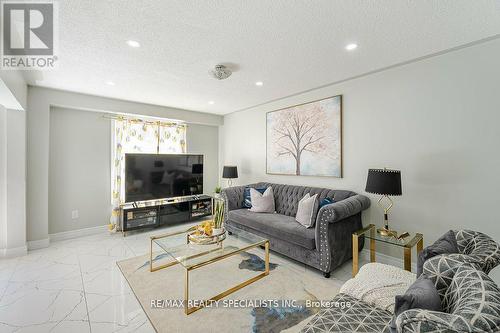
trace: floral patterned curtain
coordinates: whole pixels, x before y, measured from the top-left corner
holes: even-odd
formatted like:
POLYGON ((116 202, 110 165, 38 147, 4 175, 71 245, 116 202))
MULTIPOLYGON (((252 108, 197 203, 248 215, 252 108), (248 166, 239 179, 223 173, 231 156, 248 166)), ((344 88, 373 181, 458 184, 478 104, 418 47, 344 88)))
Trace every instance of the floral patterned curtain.
POLYGON ((120 209, 120 205, 124 203, 125 195, 125 184, 124 180, 125 170, 125 165, 124 161, 125 153, 186 153, 186 125, 160 122, 148 122, 140 120, 120 119, 112 120, 112 145, 111 192, 112 212, 110 220, 110 228, 115 230, 119 227, 120 209))
POLYGON ((186 153, 186 125, 182 124, 171 124, 167 126, 160 126, 159 153, 186 153))

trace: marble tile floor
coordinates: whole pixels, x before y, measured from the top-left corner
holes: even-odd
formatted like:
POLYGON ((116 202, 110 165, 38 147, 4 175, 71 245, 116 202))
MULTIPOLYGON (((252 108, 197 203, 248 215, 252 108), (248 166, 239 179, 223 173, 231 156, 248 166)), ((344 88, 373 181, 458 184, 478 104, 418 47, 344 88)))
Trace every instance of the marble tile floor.
MULTIPOLYGON (((149 236, 179 229, 186 229, 186 224, 167 228, 129 234, 125 238, 120 234, 111 234, 105 233, 51 243, 48 248, 31 251, 26 256, 0 260, 0 332, 69 332, 73 333, 86 332, 155 332, 115 261, 149 253, 149 236)), ((331 284, 339 288, 351 275, 351 263, 349 261, 331 274, 331 284)), ((285 261, 295 269, 308 274, 322 274, 301 264, 271 252, 271 261, 285 261)))

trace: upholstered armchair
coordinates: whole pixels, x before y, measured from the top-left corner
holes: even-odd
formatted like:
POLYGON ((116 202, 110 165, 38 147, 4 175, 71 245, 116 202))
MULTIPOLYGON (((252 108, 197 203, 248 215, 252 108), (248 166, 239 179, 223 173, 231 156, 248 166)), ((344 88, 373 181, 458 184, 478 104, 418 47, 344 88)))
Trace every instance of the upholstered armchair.
POLYGON ((500 332, 500 289, 487 274, 470 264, 458 261, 464 255, 440 255, 426 261, 424 265, 424 274, 435 281, 441 300, 443 312, 432 311, 417 309, 408 310, 400 314, 395 321, 399 333, 433 333, 464 332, 500 332))
POLYGON ((459 253, 439 255, 429 259, 424 263, 423 274, 434 282, 441 300, 442 312, 429 311, 416 309, 403 312, 397 319, 398 331, 411 333, 415 332, 500 332, 500 289, 487 275, 492 269, 500 264, 500 246, 490 237, 480 232, 468 230, 460 230, 455 232, 459 253))
MULTIPOLYGON (((500 264, 500 246, 488 236, 479 232, 467 230, 454 231, 458 245, 459 253, 445 254, 428 259, 423 266, 423 274, 434 282, 441 301, 442 312, 417 309, 413 309, 402 312, 396 319, 396 328, 398 333, 446 333, 459 332, 463 333, 482 332, 500 332, 500 289, 487 275, 493 268, 500 264)), ((321 309, 306 325, 301 332, 306 333, 333 332, 341 333, 346 332, 352 332, 391 333, 389 324, 393 316, 389 311, 377 308, 370 304, 346 294, 340 293, 330 302, 338 304, 348 303, 352 306, 341 309, 334 307, 321 309)))

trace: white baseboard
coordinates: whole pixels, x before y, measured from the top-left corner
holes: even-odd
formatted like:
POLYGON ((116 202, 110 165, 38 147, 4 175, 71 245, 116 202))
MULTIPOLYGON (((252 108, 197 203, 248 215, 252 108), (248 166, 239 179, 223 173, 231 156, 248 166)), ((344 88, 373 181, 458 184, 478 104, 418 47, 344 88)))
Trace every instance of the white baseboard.
POLYGON ((51 234, 49 234, 50 242, 60 241, 70 239, 86 236, 98 234, 106 231, 108 227, 108 225, 101 225, 103 226, 99 226, 81 229, 74 230, 63 232, 51 234))
POLYGON ((26 245, 24 246, 14 248, 10 248, 0 249, 0 256, 4 258, 11 258, 15 257, 22 256, 26 255, 28 250, 26 245))
POLYGON ((44 239, 31 241, 29 241, 27 242, 28 248, 28 250, 35 250, 45 248, 49 246, 50 244, 49 238, 44 239))
MULTIPOLYGON (((403 268, 404 266, 404 262, 403 258, 399 258, 391 256, 377 252, 376 255, 376 262, 386 264, 403 268)), ((360 259, 362 259, 369 262, 370 260, 370 253, 369 249, 363 249, 360 253, 360 259)), ((416 273, 416 263, 412 262, 411 266, 412 268, 412 272, 416 273)))

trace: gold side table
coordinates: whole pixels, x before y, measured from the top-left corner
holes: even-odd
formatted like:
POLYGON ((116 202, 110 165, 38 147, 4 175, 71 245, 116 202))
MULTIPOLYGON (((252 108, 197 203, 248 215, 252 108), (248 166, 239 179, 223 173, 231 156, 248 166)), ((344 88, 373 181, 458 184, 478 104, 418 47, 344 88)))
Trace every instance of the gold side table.
POLYGON ((402 248, 404 252, 404 269, 411 272, 411 258, 412 248, 416 246, 417 255, 423 250, 423 236, 421 233, 417 233, 412 237, 408 237, 401 240, 388 236, 383 236, 377 233, 375 224, 370 224, 366 227, 357 231, 352 234, 352 249, 353 253, 352 276, 355 277, 359 270, 359 255, 358 246, 360 237, 365 237, 365 239, 369 240, 370 252, 370 262, 376 262, 376 243, 379 242, 402 248))

